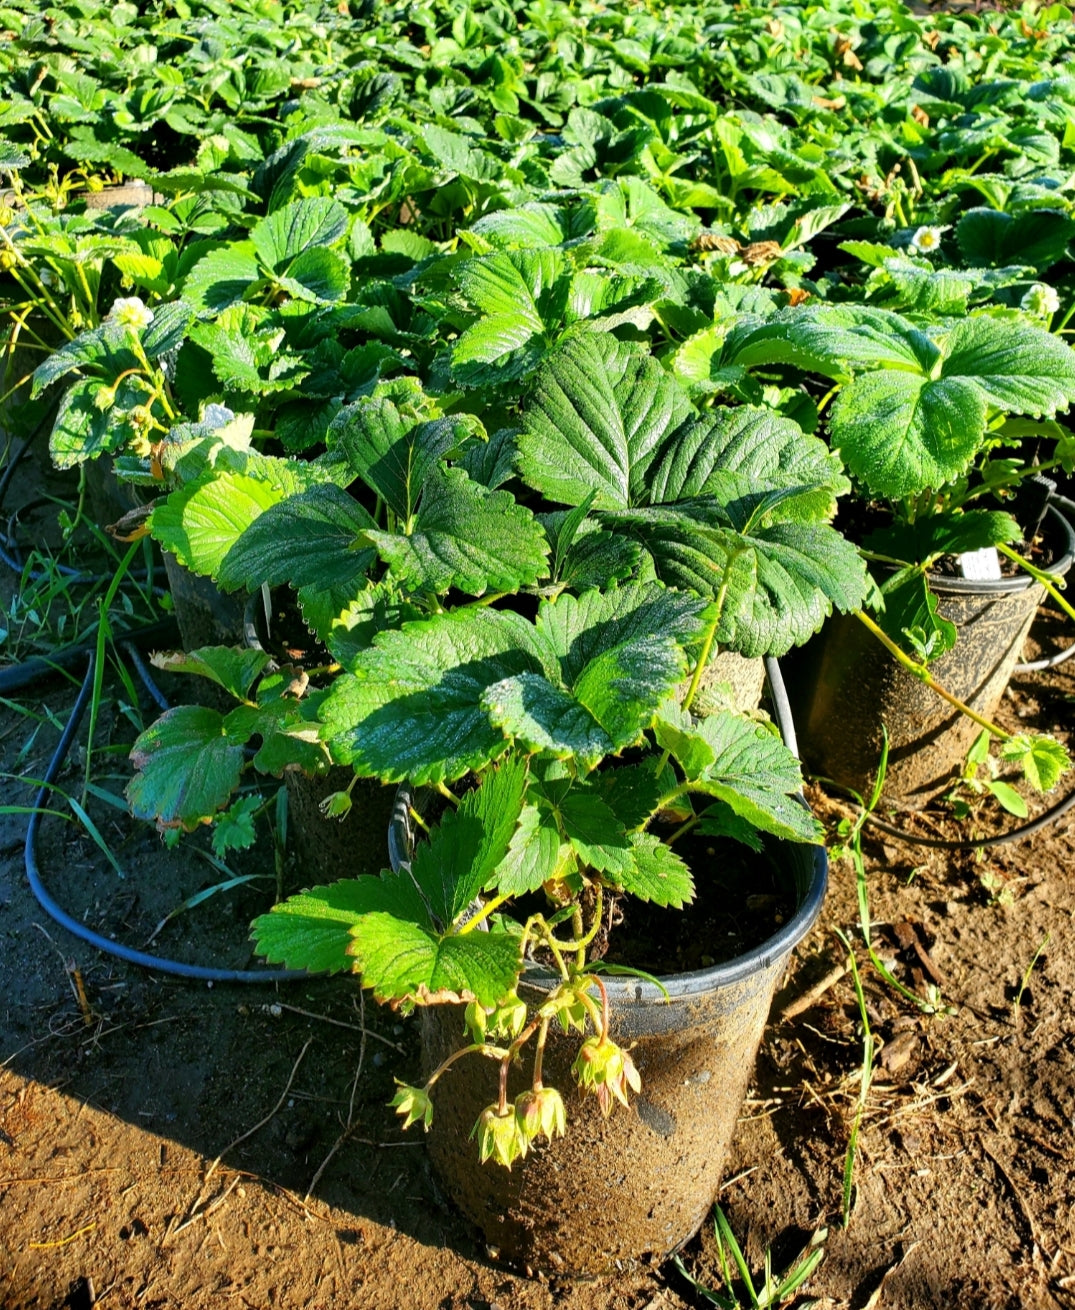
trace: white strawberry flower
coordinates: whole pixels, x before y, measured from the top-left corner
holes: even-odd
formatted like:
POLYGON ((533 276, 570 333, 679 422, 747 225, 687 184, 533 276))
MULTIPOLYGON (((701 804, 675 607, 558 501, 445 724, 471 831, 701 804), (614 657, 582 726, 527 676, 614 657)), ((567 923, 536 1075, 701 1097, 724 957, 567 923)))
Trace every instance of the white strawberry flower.
POLYGON ((1060 300, 1057 291, 1052 287, 1043 283, 1034 283, 1023 296, 1020 302, 1020 308, 1030 315, 1046 319, 1059 310, 1060 306, 1060 300))
POLYGON ((914 233, 910 242, 910 248, 917 253, 926 254, 931 254, 940 249, 943 233, 948 230, 948 226, 921 226, 914 233))
POLYGON ((151 324, 154 318, 154 311, 146 306, 139 297, 129 297, 115 300, 107 316, 108 321, 117 323, 139 329, 143 329, 151 324))

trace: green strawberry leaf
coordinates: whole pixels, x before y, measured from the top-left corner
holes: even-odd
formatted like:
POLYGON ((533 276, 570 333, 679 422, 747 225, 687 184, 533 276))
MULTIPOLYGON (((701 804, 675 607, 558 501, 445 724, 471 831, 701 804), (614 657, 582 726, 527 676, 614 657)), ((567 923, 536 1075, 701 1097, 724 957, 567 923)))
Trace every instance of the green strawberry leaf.
POLYGON ((1014 762, 1021 768, 1026 779, 1037 791, 1044 793, 1052 790, 1072 765, 1067 749, 1057 740, 1046 734, 1019 734, 1003 742, 1000 751, 1002 759, 1014 762))
POLYGON ((130 755, 137 772, 125 790, 132 813, 138 818, 155 821, 162 827, 180 827, 191 831, 227 804, 240 779, 247 736, 230 734, 221 712, 203 706, 178 706, 168 711, 136 739, 130 755))
POLYGON ((963 473, 980 446, 987 418, 986 398, 970 378, 952 377, 930 380, 912 373, 886 370, 857 377, 841 391, 830 412, 830 438, 849 471, 872 495, 897 500, 928 487, 937 488, 963 473))
POLYGON ((280 963, 291 969, 305 969, 312 973, 334 973, 356 970, 356 962, 349 953, 352 929, 363 913, 368 912, 367 884, 376 880, 362 878, 355 880, 342 880, 328 886, 317 887, 292 896, 274 906, 272 911, 253 920, 252 933, 258 953, 272 963, 280 963))
POLYGON ((1075 351, 1061 338, 1040 327, 979 315, 959 321, 947 335, 942 376, 972 381, 988 405, 1013 413, 1052 417, 1057 409, 1065 409, 1075 401, 1075 351))
POLYGON ((364 398, 340 411, 329 428, 327 443, 329 450, 340 452, 355 475, 361 478, 379 495, 402 522, 407 522, 415 512, 423 487, 432 472, 466 434, 459 420, 441 419, 415 425, 408 423, 392 403, 385 399, 364 398))
POLYGON ((262 513, 284 498, 285 493, 267 481, 242 474, 216 474, 211 469, 200 477, 183 485, 154 507, 148 521, 150 534, 194 573, 216 575, 225 557, 241 536, 262 513))
POLYGON ((482 609, 458 611, 377 635, 371 647, 357 656, 348 674, 337 677, 320 713, 336 759, 353 765, 359 774, 377 776, 388 782, 410 779, 416 783, 451 781, 500 757, 509 746, 502 732, 491 723, 483 704, 487 687, 522 672, 556 674, 556 660, 534 628, 518 615, 482 609))
POLYGON ((718 711, 702 721, 697 730, 713 751, 714 759, 690 785, 724 802, 738 815, 763 832, 800 842, 820 842, 824 836, 821 826, 797 798, 803 784, 798 760, 776 735, 764 726, 728 711, 718 711))
POLYGON ((571 339, 543 361, 523 417, 523 429, 518 438, 518 469, 527 483, 556 503, 579 505, 593 492, 595 508, 616 509, 643 502, 647 494, 649 468, 662 441, 695 413, 688 397, 672 376, 649 356, 609 335, 586 333, 571 339))
POLYGON ((217 646, 204 648, 191 652, 173 652, 154 655, 152 660, 153 666, 170 673, 189 673, 209 679, 222 687, 238 700, 245 700, 254 684, 271 661, 271 657, 264 651, 217 646))
POLYGON ((374 526, 372 518, 351 496, 332 484, 316 486, 268 506, 243 532, 223 556, 214 574, 221 588, 254 590, 264 584, 336 588, 352 593, 359 591, 376 556, 367 539, 367 531, 374 526))
POLYGON ((371 530, 367 535, 397 579, 414 590, 445 592, 454 587, 468 595, 481 596, 487 591, 515 591, 524 586, 531 586, 547 573, 547 543, 540 525, 529 510, 517 504, 508 491, 489 491, 469 478, 462 469, 446 469, 428 477, 418 512, 403 534, 371 530))
POLYGON ((609 878, 616 886, 641 900, 661 906, 681 909, 694 899, 695 890, 691 871, 679 855, 656 835, 649 833, 631 833, 630 837, 631 861, 609 878))
POLYGON ((250 244, 267 267, 276 271, 314 247, 328 247, 345 235, 348 227, 348 212, 341 203, 329 197, 307 197, 288 204, 259 220, 251 231, 250 244))
POLYGON ((386 913, 363 914, 352 930, 351 952, 362 975, 363 986, 370 987, 376 1000, 395 1004, 414 1005, 471 1002, 491 1009, 514 988, 522 966, 518 928, 512 924, 513 932, 494 924, 491 931, 442 936, 420 922, 408 921, 386 913))
POLYGON ((425 896, 429 910, 442 929, 454 923, 488 882, 507 853, 520 819, 527 778, 526 763, 514 758, 487 773, 478 788, 464 794, 456 809, 449 809, 430 834, 429 841, 416 846, 411 866, 412 875, 425 896))

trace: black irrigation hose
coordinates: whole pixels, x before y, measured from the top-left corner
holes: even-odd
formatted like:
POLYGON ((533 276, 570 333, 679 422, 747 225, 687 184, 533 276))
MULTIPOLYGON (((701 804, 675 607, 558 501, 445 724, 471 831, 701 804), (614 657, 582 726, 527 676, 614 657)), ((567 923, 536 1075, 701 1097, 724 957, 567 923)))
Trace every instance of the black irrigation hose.
POLYGON ((304 980, 311 976, 304 971, 282 970, 239 971, 192 965, 146 953, 120 944, 92 931, 64 911, 45 889, 38 864, 37 843, 40 820, 49 807, 51 785, 59 774, 82 720, 93 690, 95 658, 93 652, 88 657, 86 672, 77 700, 36 795, 26 835, 24 856, 27 881, 38 903, 52 919, 73 935, 104 953, 140 967, 189 979, 214 983, 248 983, 257 984, 304 980))
POLYGON ((867 820, 871 826, 906 843, 931 848, 951 850, 975 850, 988 848, 1014 842, 1048 827, 1075 806, 1075 792, 1074 790, 1033 821, 992 837, 973 840, 950 840, 912 836, 888 824, 871 813, 867 815, 867 820))
MULTIPOLYGON (((1021 674, 1045 671, 1059 666, 1075 656, 1075 642, 1068 647, 1052 656, 1022 664, 1017 664, 1012 673, 1021 674)), ((1075 522, 1075 502, 1068 498, 1058 494, 1054 491, 1048 500, 1066 510, 1075 522)))
MULTIPOLYGON (((89 635, 78 642, 56 649, 47 656, 34 656, 20 663, 0 669, 0 696, 6 696, 48 676, 80 666, 96 651, 96 623, 91 629, 89 635)), ((136 643, 152 647, 174 645, 180 637, 175 617, 170 617, 132 632, 116 632, 113 640, 130 645, 136 643)))
POLYGON ((163 712, 168 711, 171 707, 169 702, 153 678, 135 643, 131 641, 122 640, 121 644, 131 661, 143 685, 159 709, 163 712))

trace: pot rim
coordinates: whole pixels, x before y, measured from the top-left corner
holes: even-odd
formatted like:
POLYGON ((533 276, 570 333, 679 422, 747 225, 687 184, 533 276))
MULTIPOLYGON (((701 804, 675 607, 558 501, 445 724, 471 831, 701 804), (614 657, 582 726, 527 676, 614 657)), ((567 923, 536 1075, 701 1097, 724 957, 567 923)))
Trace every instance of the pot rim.
MULTIPOLYGON (((1023 591, 1036 584, 1030 575, 1024 572, 993 580, 976 580, 944 575, 928 571, 929 586, 937 595, 974 595, 997 596, 1008 595, 1023 591)), ((1048 572, 1062 576, 1068 573, 1075 561, 1075 528, 1053 497, 1047 505, 1046 518, 1059 539, 1063 554, 1048 566, 1048 572)))
MULTIPOLYGON (((810 879, 797 910, 775 934, 756 947, 729 960, 705 969, 667 975, 655 975, 662 986, 638 977, 602 975, 610 1002, 646 1006, 667 1004, 674 1000, 695 997, 738 984, 753 975, 768 971, 788 956, 807 934, 820 914, 828 883, 828 860, 825 846, 780 842, 780 848, 812 851, 810 879)), ((520 984, 545 990, 558 979, 551 971, 534 967, 524 971, 520 984)))

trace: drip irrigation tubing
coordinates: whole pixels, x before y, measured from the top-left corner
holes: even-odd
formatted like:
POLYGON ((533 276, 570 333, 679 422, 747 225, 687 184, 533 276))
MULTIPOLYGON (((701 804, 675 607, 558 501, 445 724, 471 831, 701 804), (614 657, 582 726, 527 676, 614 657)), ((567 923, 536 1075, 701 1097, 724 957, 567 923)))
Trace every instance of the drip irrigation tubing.
POLYGON ((985 849, 1021 840, 1051 825, 1075 806, 1075 791, 1073 791, 1034 820, 1003 833, 988 838, 957 840, 913 836, 891 825, 871 814, 867 814, 867 822, 873 827, 891 836, 909 844, 943 850, 970 850, 985 849))
MULTIPOLYGON (((1075 642, 1073 644, 1049 657, 1016 665, 1012 673, 1021 674, 1045 671, 1059 666, 1075 656, 1075 642)), ((1075 524, 1075 502, 1068 498, 1053 492, 1049 498, 1050 503, 1055 504, 1067 512, 1071 521, 1075 524)))
POLYGON ((310 974, 300 970, 229 970, 190 964, 147 953, 113 941, 90 929, 67 913, 50 895, 44 885, 39 865, 37 846, 41 819, 48 812, 51 788, 61 769, 80 726, 92 693, 94 681, 95 657, 91 651, 86 662, 86 671, 76 703, 47 768, 39 790, 34 800, 25 840, 24 861, 28 884, 40 906, 57 923, 80 940, 111 956, 140 967, 191 980, 227 984, 232 983, 259 984, 309 980, 310 974))
MULTIPOLYGON (((0 668, 0 696, 9 696, 43 678, 81 666, 96 650, 98 623, 94 623, 86 636, 79 641, 52 651, 48 656, 33 656, 20 663, 0 668)), ((128 648, 136 643, 148 646, 164 647, 175 644, 179 639, 179 629, 173 616, 133 631, 116 631, 112 639, 128 648)), ((166 701, 162 708, 168 708, 166 701)))

